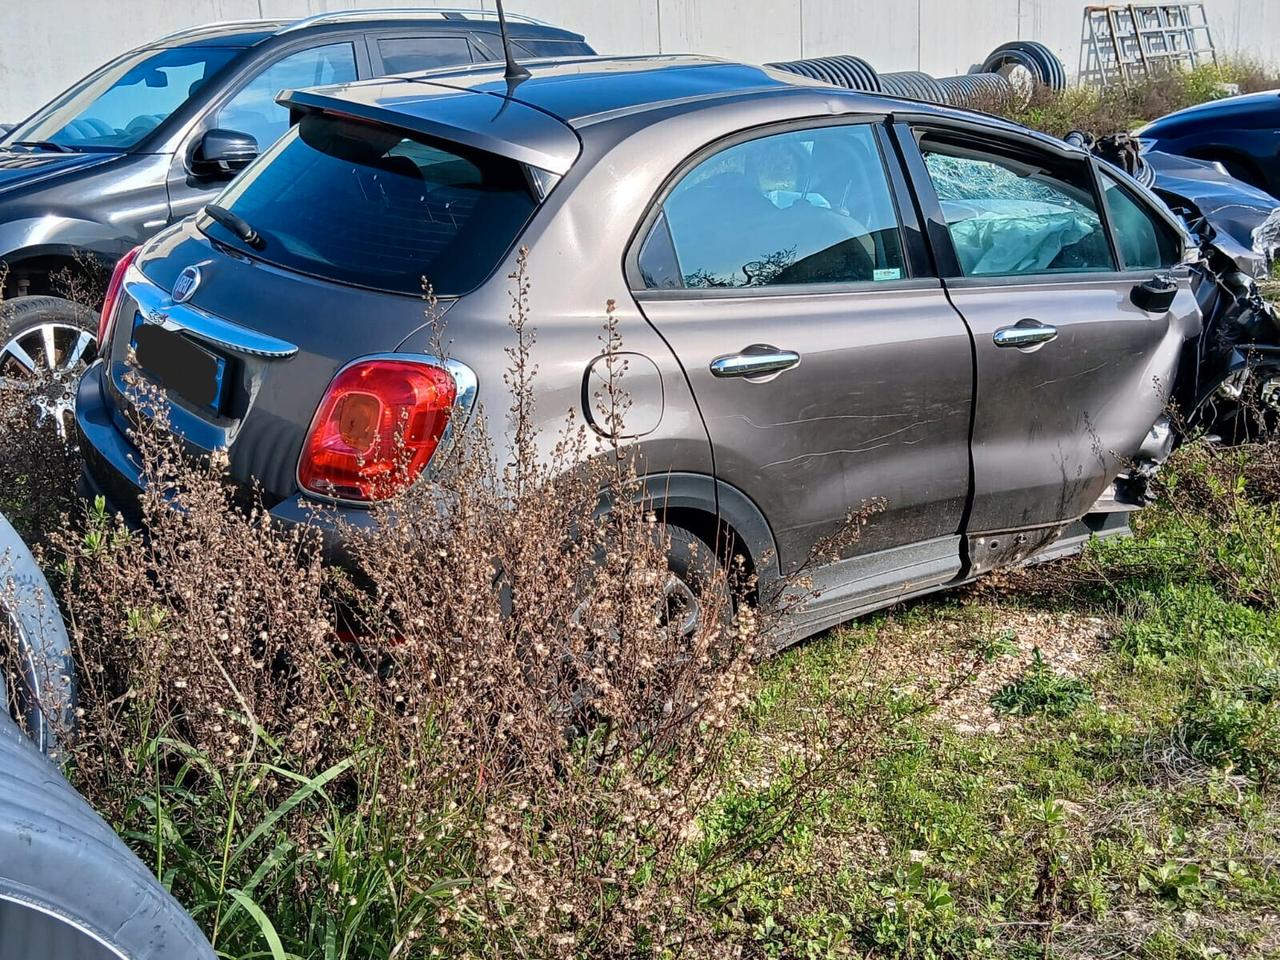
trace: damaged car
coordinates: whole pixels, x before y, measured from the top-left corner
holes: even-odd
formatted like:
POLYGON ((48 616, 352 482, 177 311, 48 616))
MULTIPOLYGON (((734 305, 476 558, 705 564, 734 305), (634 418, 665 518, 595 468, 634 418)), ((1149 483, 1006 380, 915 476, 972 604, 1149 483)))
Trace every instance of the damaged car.
POLYGON ((1219 99, 1193 106, 1164 116, 1140 128, 1135 134, 1149 149, 1207 162, 1219 166, 1234 178, 1274 195, 1280 194, 1280 90, 1269 90, 1219 99))
POLYGON ((76 408, 89 490, 134 516, 142 472, 128 426, 153 409, 133 389, 139 379, 169 398, 168 423, 194 454, 225 449, 234 481, 257 490, 279 523, 370 523, 370 506, 395 489, 388 477, 428 484, 463 435, 488 427, 500 463, 510 453, 501 418, 476 415, 510 408, 506 373, 513 272, 526 263, 536 340, 536 414, 548 446, 571 409, 604 439, 623 438, 642 460, 652 505, 680 541, 738 557, 764 585, 802 567, 860 504, 880 503, 856 542, 812 571, 813 597, 787 621, 791 641, 877 607, 965 582, 993 569, 1073 549, 1090 536, 1125 532, 1127 513, 1144 503, 1144 479, 1176 442, 1169 402, 1207 390, 1199 362, 1225 327, 1241 348, 1268 335, 1232 318, 1243 301, 1170 209, 1143 186, 1079 148, 988 116, 846 90, 760 67, 696 57, 599 58, 447 71, 282 94, 295 126, 205 209, 124 257, 112 281, 98 331, 102 354, 80 382, 76 408), (590 399, 606 366, 599 338, 610 301, 627 360, 625 423, 602 422, 590 399), (424 314, 424 277, 438 299, 450 349, 437 356, 437 330, 424 314))
POLYGON ((1182 221, 1199 252, 1190 273, 1203 316, 1204 333, 1184 358, 1175 398, 1183 433, 1204 432, 1232 444, 1269 435, 1274 430, 1280 402, 1280 321, 1275 306, 1263 296, 1259 283, 1269 278, 1280 250, 1280 201, 1258 188, 1232 177, 1220 164, 1154 150, 1140 138, 1125 133, 1099 139, 1077 131, 1065 139, 1118 168, 1162 200, 1182 221))

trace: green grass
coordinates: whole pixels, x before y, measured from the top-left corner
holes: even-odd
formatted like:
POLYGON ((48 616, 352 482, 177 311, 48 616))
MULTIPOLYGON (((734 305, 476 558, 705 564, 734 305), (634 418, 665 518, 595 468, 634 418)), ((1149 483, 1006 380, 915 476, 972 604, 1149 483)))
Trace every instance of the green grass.
POLYGON ((1215 550, 1228 541, 1238 553, 1231 562, 1253 576, 1250 537, 1275 538, 1267 510, 1235 511, 1252 529, 1223 530, 1206 543, 1203 517, 1159 507, 1142 520, 1139 538, 1093 549, 1083 562, 1029 574, 1015 591, 916 604, 808 643, 772 664, 754 720, 769 743, 801 735, 804 717, 846 709, 847 692, 865 682, 867 660, 881 664, 888 649, 903 650, 900 665, 871 672, 875 683, 919 696, 945 685, 941 672, 961 670, 966 650, 988 668, 1025 660, 986 700, 976 680, 961 684, 956 696, 995 710, 991 729, 964 727, 944 708, 911 715, 862 763, 831 783, 822 809, 787 832, 771 861, 746 866, 726 912, 725 931, 749 939, 760 956, 789 957, 1263 957, 1280 951, 1280 798, 1273 786, 1280 769, 1280 612, 1253 598, 1249 577, 1220 579, 1200 571, 1182 547, 1215 550), (1019 634, 1026 623, 1050 623, 1048 642, 1070 640, 1083 623, 1101 623, 1106 642, 1068 669, 1019 634))

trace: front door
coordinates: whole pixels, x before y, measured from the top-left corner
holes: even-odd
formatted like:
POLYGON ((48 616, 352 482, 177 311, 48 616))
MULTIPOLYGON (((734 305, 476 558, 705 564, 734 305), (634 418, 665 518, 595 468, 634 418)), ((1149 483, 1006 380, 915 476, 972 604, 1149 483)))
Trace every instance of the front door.
MULTIPOLYGON (((1194 329, 1198 313, 1184 270, 1173 309, 1152 313, 1134 304, 1134 288, 1175 267, 1181 256, 1181 240, 1173 227, 1143 207, 1146 203, 1111 180, 1105 202, 1091 161, 1027 144, 933 126, 916 129, 904 147, 919 146, 920 201, 947 225, 934 235, 940 263, 954 260, 946 285, 953 303, 968 323, 975 341, 977 384, 973 439, 974 495, 967 529, 975 545, 1001 549, 994 532, 1053 528, 1085 515, 1138 450, 1167 403, 1184 339, 1194 329)), ((986 561, 979 550, 972 560, 977 571, 1010 557, 997 555, 986 561)))
POLYGON ((658 206, 632 269, 637 301, 683 365, 711 439, 716 476, 754 501, 772 528, 783 571, 844 558, 842 582, 868 581, 867 557, 883 556, 884 581, 897 589, 918 570, 921 581, 942 582, 958 570, 958 533, 969 487, 968 436, 973 385, 970 337, 937 280, 905 253, 901 207, 891 177, 901 176, 886 164, 878 122, 829 123, 730 140, 695 159, 658 206), (856 541, 836 545, 849 514, 866 507, 870 514, 856 541))
POLYGON ((289 129, 289 111, 274 100, 282 90, 353 81, 358 78, 356 48, 353 42, 345 40, 297 50, 264 66, 227 99, 214 105, 193 133, 188 143, 173 157, 168 182, 171 221, 177 221, 192 214, 219 195, 231 176, 202 168, 199 154, 201 137, 209 130, 218 129, 253 136, 260 152, 264 152, 289 129))

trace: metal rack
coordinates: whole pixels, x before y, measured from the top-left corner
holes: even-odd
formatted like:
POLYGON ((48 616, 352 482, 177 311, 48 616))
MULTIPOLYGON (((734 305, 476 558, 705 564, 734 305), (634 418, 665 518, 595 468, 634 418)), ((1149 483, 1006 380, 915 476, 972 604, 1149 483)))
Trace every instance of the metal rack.
POLYGON ((1122 84, 1168 70, 1217 63, 1216 49, 1203 2, 1092 5, 1085 8, 1079 76, 1082 82, 1104 85, 1118 82, 1122 84))

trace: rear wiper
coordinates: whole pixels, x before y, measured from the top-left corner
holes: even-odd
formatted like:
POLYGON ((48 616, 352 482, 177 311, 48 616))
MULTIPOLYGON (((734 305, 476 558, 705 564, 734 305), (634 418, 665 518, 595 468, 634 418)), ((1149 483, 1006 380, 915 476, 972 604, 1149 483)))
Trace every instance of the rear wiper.
POLYGON ((259 250, 265 247, 265 241, 259 233, 246 221, 236 214, 216 204, 211 203, 204 206, 204 213, 216 222, 232 232, 254 249, 259 250))
POLYGON ((77 152, 67 146, 50 140, 25 140, 23 141, 16 141, 14 145, 42 149, 62 153, 72 153, 77 152))

